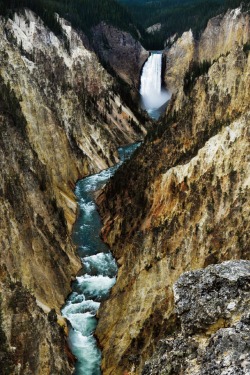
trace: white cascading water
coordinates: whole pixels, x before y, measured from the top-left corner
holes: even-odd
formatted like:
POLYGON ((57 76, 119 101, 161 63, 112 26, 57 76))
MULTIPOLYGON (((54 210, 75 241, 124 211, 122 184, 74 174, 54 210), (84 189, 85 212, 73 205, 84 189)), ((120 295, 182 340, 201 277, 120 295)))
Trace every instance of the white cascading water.
POLYGON ((115 284, 117 269, 117 265, 108 248, 102 241, 99 235, 102 226, 101 219, 95 204, 95 192, 101 189, 124 161, 128 159, 140 144, 134 144, 118 149, 121 162, 115 166, 103 171, 98 174, 90 176, 78 182, 76 189, 76 194, 78 198, 79 210, 79 215, 74 227, 73 238, 74 242, 77 246, 79 255, 82 261, 83 267, 72 286, 72 292, 68 298, 62 310, 62 314, 70 322, 69 341, 70 348, 77 359, 74 375, 101 375, 101 352, 97 345, 94 333, 97 323, 96 314, 101 302, 107 298, 111 287, 115 284))
POLYGON ((157 110, 165 104, 171 97, 170 93, 162 88, 162 76, 161 78, 162 70, 162 53, 156 52, 152 52, 150 56, 144 66, 142 72, 141 79, 140 92, 142 99, 142 107, 154 118, 158 118, 160 114, 157 110))

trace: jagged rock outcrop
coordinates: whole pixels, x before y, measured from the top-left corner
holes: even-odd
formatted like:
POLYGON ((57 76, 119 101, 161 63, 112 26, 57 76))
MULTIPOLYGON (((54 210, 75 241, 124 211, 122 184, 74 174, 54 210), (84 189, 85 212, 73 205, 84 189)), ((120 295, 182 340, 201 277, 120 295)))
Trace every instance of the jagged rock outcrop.
POLYGON ((139 89, 140 76, 141 70, 143 65, 149 56, 149 52, 143 48, 139 41, 135 40, 129 33, 120 30, 110 25, 108 25, 103 22, 93 29, 93 45, 95 50, 103 61, 109 64, 112 69, 126 82, 133 87, 139 89))
POLYGON ((199 40, 195 40, 192 31, 186 32, 165 52, 166 60, 166 65, 165 82, 167 87, 171 92, 175 93, 182 89, 185 72, 189 69, 190 63, 194 61, 201 62, 205 60, 210 61, 217 60, 220 56, 225 55, 235 48, 236 44, 241 46, 248 42, 250 38, 250 22, 249 13, 241 11, 241 8, 233 10, 229 10, 224 16, 220 15, 210 20, 207 25, 199 40))
POLYGON ((67 374, 72 372, 66 360, 63 331, 56 324, 56 314, 60 315, 60 308, 70 290, 70 282, 80 268, 70 236, 77 209, 73 188, 77 179, 107 167, 117 161, 116 147, 140 138, 145 131, 130 110, 122 104, 118 93, 113 92, 114 80, 102 67, 94 53, 84 47, 81 35, 76 33, 65 20, 60 20, 65 36, 57 37, 31 12, 27 10, 20 14, 15 14, 13 20, 0 18, 0 155, 0 214, 1 218, 0 229, 1 244, 0 263, 0 277, 1 317, 0 325, 1 339, 4 349, 0 354, 2 363, 9 367, 1 367, 2 374, 67 374))
POLYGON ((181 324, 181 330, 177 328, 176 332, 160 342, 160 347, 151 360, 147 362, 142 373, 146 375, 191 374, 199 375, 222 374, 226 375, 233 374, 248 374, 250 370, 250 318, 249 314, 250 298, 250 261, 231 261, 216 265, 210 266, 204 270, 189 272, 180 277, 174 286, 174 295, 176 311, 181 324))
POLYGON ((183 272, 232 259, 249 259, 249 124, 250 120, 249 95, 250 58, 248 52, 236 44, 228 54, 214 61, 206 74, 200 75, 186 94, 182 92, 174 95, 168 107, 167 117, 162 122, 146 140, 130 162, 123 166, 99 198, 100 209, 104 220, 103 237, 110 245, 120 267, 116 284, 112 290, 110 299, 101 306, 97 335, 103 350, 103 374, 119 375, 130 371, 135 374, 141 374, 144 361, 154 352, 158 340, 176 328, 172 287, 174 283, 183 272))
POLYGON ((183 87, 183 82, 184 76, 189 67, 190 63, 194 57, 195 49, 195 41, 191 30, 187 32, 184 32, 182 36, 171 46, 171 48, 164 52, 164 55, 166 63, 164 80, 166 85, 167 89, 173 93, 175 93, 183 87))
POLYGON ((162 26, 162 24, 160 23, 156 23, 158 24, 155 24, 151 26, 146 29, 146 32, 150 34, 153 34, 161 30, 162 26))

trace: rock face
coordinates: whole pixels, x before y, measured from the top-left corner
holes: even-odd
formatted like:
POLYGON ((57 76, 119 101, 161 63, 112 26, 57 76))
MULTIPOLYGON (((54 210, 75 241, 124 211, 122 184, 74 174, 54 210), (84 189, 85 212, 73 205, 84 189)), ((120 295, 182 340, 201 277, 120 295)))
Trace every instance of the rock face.
POLYGON ((0 184, 0 235, 1 241, 0 264, 0 297, 1 304, 0 339, 4 349, 0 352, 1 362, 6 364, 6 368, 1 369, 3 374, 69 374, 71 370, 66 358, 63 330, 56 324, 56 313, 60 315, 60 308, 70 290, 70 282, 81 266, 70 238, 70 233, 75 219, 77 206, 73 192, 75 182, 80 178, 113 164, 117 159, 116 146, 137 140, 145 132, 129 109, 122 104, 119 95, 113 91, 114 80, 100 65, 96 56, 84 47, 81 35, 77 34, 65 20, 59 20, 67 36, 59 39, 31 12, 27 10, 21 14, 15 14, 13 20, 0 19, 0 62, 0 165, 1 169, 0 184))
POLYGON ((144 366, 143 375, 178 374, 193 374, 198 375, 221 374, 248 374, 250 370, 250 321, 249 317, 250 295, 249 289, 250 277, 250 261, 230 261, 217 265, 210 266, 204 270, 200 270, 186 273, 180 277, 174 286, 174 297, 177 315, 181 325, 181 331, 177 328, 176 332, 160 342, 160 347, 151 360, 144 366))
POLYGON ((165 52, 166 58, 166 66, 165 83, 169 90, 175 93, 182 89, 183 81, 185 73, 188 69, 191 62, 196 61, 201 62, 205 60, 210 61, 217 60, 220 56, 225 55, 235 48, 235 44, 241 46, 248 42, 250 38, 249 15, 248 13, 241 12, 240 8, 234 10, 230 10, 223 16, 218 16, 210 20, 205 30, 198 41, 195 40, 192 31, 186 32, 174 43, 170 49, 165 52))
POLYGON ((19 282, 12 281, 2 265, 0 269, 1 275, 0 335, 0 350, 1 368, 0 373, 4 375, 13 374, 38 374, 42 375, 59 374, 71 374, 72 370, 73 358, 69 351, 63 329, 57 324, 57 315, 52 309, 47 316, 39 306, 33 294, 19 282))
POLYGON ((103 237, 110 245, 120 267, 116 284, 112 290, 110 299, 101 306, 97 335, 103 348, 103 374, 119 375, 128 372, 141 375, 144 362, 154 351, 158 341, 176 328, 172 287, 174 283, 183 272, 200 268, 231 259, 249 259, 249 128, 250 114, 249 110, 250 58, 248 52, 243 50, 243 46, 236 44, 229 53, 213 62, 209 70, 194 81, 194 85, 186 95, 183 91, 173 96, 168 108, 167 117, 152 132, 130 162, 123 166, 99 199, 100 209, 104 220, 103 237))
POLYGON ((128 32, 124 32, 104 23, 101 23, 93 29, 93 42, 94 48, 102 60, 109 64, 116 73, 126 82, 133 87, 139 88, 140 75, 142 67, 150 53, 143 48, 139 41, 135 40, 128 32))
POLYGON ((184 76, 189 67, 190 63, 193 59, 195 54, 195 41, 191 29, 189 32, 185 32, 172 46, 170 49, 164 52, 166 64, 165 77, 165 82, 166 86, 172 93, 176 93, 180 89, 182 88, 184 76))
POLYGON ((151 26, 146 29, 146 32, 150 34, 153 34, 161 30, 162 26, 162 24, 160 23, 156 23, 158 24, 155 24, 151 26))

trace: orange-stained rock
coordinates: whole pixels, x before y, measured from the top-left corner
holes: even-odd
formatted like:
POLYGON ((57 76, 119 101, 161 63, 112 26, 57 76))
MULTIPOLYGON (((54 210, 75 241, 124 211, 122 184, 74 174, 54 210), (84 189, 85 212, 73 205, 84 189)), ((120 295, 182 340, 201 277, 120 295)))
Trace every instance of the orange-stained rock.
MULTIPOLYGON (((102 369, 104 375, 120 375, 134 366, 134 374, 141 374, 143 365, 148 357, 152 355, 160 339, 178 328, 173 303, 173 284, 183 272, 204 267, 210 264, 232 259, 249 259, 249 184, 250 166, 249 162, 250 84, 250 54, 243 50, 241 37, 238 43, 234 43, 229 53, 217 58, 211 65, 207 72, 196 79, 192 88, 186 95, 181 88, 173 97, 168 107, 166 116, 145 141, 132 160, 121 168, 109 186, 104 189, 106 199, 101 195, 100 208, 104 224, 102 232, 119 264, 117 282, 112 290, 110 298, 100 307, 97 335, 103 351, 102 369)), ((242 16, 249 23, 248 16, 235 15, 236 11, 226 14, 225 22, 241 29, 242 16)), ((176 60, 176 76, 182 73, 182 62, 176 60)), ((223 30, 217 29, 219 39, 227 37, 223 30)), ((211 62, 216 52, 212 51, 211 62)))

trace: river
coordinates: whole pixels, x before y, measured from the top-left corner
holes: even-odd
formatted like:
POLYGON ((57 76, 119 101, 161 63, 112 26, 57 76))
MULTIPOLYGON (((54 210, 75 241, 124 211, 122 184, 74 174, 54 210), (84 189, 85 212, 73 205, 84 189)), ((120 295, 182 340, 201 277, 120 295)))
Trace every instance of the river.
POLYGON ((72 352, 77 358, 75 370, 75 375, 100 375, 101 353, 97 345, 94 333, 97 323, 96 314, 101 302, 107 298, 111 288, 116 282, 117 265, 108 247, 102 241, 99 236, 102 225, 100 217, 94 199, 94 192, 101 189, 109 180, 122 163, 130 157, 139 144, 134 144, 118 149, 121 161, 115 166, 94 175, 85 178, 77 183, 75 192, 79 207, 79 214, 76 222, 74 226, 73 236, 73 240, 77 247, 78 254, 81 259, 83 267, 81 271, 76 278, 72 285, 72 291, 62 310, 62 314, 70 322, 69 339, 69 344, 72 352))

